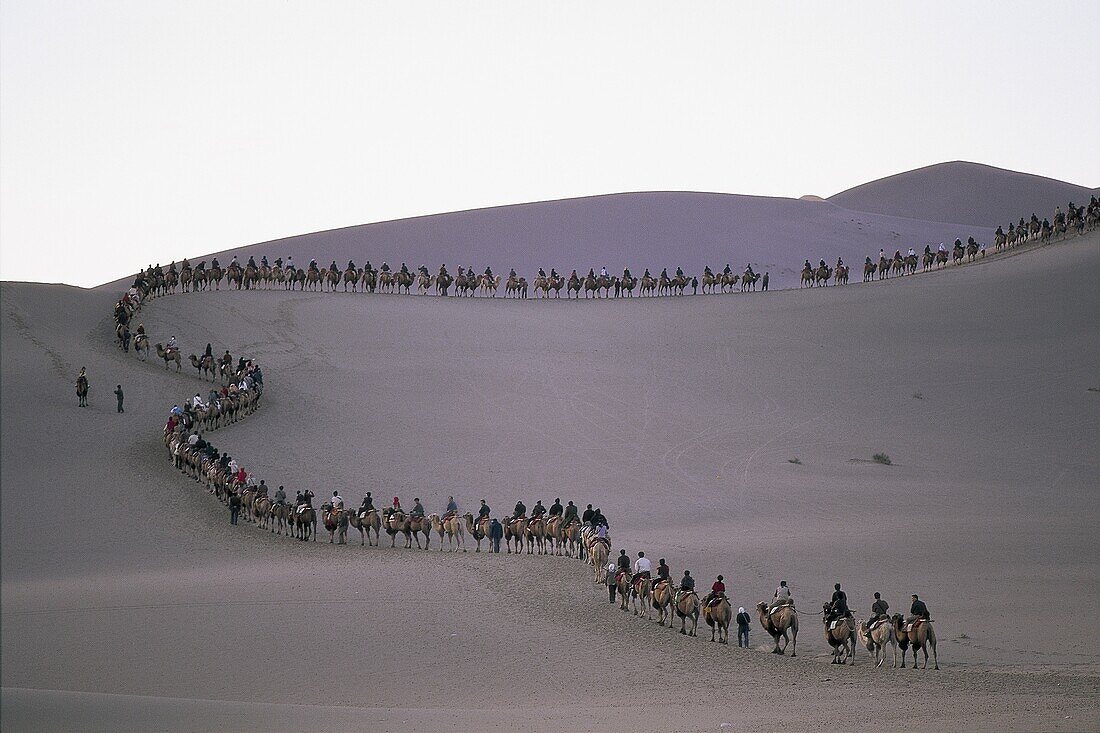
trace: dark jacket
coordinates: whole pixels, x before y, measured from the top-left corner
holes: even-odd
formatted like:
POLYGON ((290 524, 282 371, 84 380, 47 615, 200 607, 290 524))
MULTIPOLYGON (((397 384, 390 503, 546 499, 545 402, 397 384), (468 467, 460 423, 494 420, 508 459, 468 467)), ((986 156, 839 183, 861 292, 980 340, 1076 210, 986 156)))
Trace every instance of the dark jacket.
POLYGON ((751 622, 751 618, 747 612, 745 613, 738 613, 736 617, 736 622, 739 627, 746 627, 750 626, 751 622))
POLYGON ((503 526, 498 520, 494 519, 491 523, 489 529, 489 537, 492 539, 499 539, 503 538, 503 526))
POLYGON ((617 560, 617 566, 622 570, 629 571, 631 564, 629 556, 625 555, 620 555, 617 560))
POLYGON ((831 599, 834 612, 840 615, 844 615, 848 613, 847 601, 845 592, 841 590, 835 590, 831 599))
POLYGON ((885 600, 879 599, 872 604, 872 613, 879 615, 887 615, 889 608, 889 604, 885 600))
POLYGON ((581 516, 582 522, 587 523, 591 521, 595 514, 595 511, 592 509, 586 509, 581 516))
POLYGON ((918 599, 913 602, 910 611, 911 615, 926 619, 929 619, 929 612, 925 603, 918 599))

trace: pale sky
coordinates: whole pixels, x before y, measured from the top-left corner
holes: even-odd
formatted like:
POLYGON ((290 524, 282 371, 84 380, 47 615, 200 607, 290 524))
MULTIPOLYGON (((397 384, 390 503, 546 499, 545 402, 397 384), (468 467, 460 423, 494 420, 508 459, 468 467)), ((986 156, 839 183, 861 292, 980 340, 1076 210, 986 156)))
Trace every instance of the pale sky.
POLYGON ((1100 2, 580 2, 324 2, 10 1, 0 4, 0 278, 94 285, 129 274, 142 266, 299 233, 403 217, 503 204, 633 190, 695 190, 784 196, 829 195, 859 183, 936 162, 965 159, 1098 187, 1100 179, 1100 2))

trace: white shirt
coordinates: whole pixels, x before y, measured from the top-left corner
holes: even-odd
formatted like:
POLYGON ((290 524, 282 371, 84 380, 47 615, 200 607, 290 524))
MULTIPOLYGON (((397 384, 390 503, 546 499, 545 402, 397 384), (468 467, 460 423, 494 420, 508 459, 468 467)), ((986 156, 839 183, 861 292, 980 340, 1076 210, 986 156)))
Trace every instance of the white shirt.
POLYGON ((640 557, 635 561, 634 568, 636 573, 647 572, 651 572, 651 563, 649 559, 644 557, 640 557))
POLYGON ((203 402, 200 396, 196 395, 192 401, 192 407, 199 408, 203 406, 203 402))
POLYGON ((596 532, 597 537, 601 539, 607 539, 607 528, 602 524, 597 527, 596 532))
POLYGON ((332 498, 332 502, 333 506, 342 506, 344 502, 343 498, 338 495, 334 495, 332 498))
POLYGON ((908 255, 912 256, 913 254, 914 256, 915 252, 914 248, 910 247, 908 250, 908 255))
POLYGON ((236 474, 239 469, 239 465, 235 459, 231 459, 229 463, 229 472, 232 474, 236 474))
POLYGON ((197 444, 199 437, 197 433, 192 433, 187 440, 188 445, 193 446, 197 444))
POLYGON ((775 596, 777 599, 790 598, 791 596, 790 592, 789 587, 783 586, 779 586, 776 590, 775 596))
POLYGON ((601 271, 601 276, 607 276, 608 274, 608 272, 606 268, 602 268, 601 271))

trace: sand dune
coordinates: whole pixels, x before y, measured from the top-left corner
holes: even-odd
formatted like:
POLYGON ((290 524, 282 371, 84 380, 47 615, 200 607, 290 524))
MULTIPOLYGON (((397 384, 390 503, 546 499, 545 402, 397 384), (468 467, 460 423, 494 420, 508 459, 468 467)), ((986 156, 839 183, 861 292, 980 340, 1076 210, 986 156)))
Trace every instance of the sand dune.
POLYGON ((824 291, 626 302, 526 304, 269 292, 183 294, 153 301, 140 316, 156 340, 175 333, 187 352, 211 344, 262 360, 267 387, 262 410, 213 439, 270 482, 328 493, 420 496, 436 512, 452 493, 468 509, 483 497, 500 513, 518 498, 595 502, 609 515, 615 545, 669 559, 676 575, 688 568, 705 583, 724 572, 735 607, 765 598, 780 577, 790 580, 805 617, 797 661, 768 654, 758 625, 748 651, 687 638, 613 610, 576 560, 305 545, 229 524, 222 506, 168 466, 158 434, 170 403, 199 389, 196 379, 123 354, 110 344, 111 291, 3 283, 2 378, 2 722, 5 729, 347 729, 714 730, 727 721, 737 730, 815 730, 824 716, 845 728, 1094 729, 1100 724, 1100 656, 1088 613, 1050 616, 1050 603, 1069 596, 1084 610, 1100 602, 1095 492, 1100 415, 1095 404, 1100 237, 1094 235, 928 276, 824 291), (839 579, 862 615, 876 589, 903 610, 912 591, 929 600, 940 637, 940 673, 871 669, 863 653, 856 668, 831 668, 815 612, 839 579), (92 374, 92 408, 78 411, 70 382, 81 364, 92 374), (127 391, 127 413, 116 416, 110 390, 120 381, 127 391), (868 462, 877 450, 891 454, 890 468, 868 462))
POLYGON ((1040 218, 1049 217, 1057 205, 1064 210, 1070 201, 1079 206, 1088 203, 1091 196, 1100 194, 1100 190, 1043 177, 965 161, 954 161, 912 170, 860 185, 827 198, 829 202, 853 210, 878 213, 889 216, 958 223, 995 229, 1036 213, 1040 218))

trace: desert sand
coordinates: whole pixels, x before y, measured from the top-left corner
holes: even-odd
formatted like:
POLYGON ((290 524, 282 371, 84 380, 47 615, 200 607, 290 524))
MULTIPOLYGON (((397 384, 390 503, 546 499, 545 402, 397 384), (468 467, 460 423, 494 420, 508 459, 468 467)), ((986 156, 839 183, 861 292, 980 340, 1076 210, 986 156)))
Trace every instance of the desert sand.
POLYGON ((770 642, 754 622, 749 651, 688 637, 617 611, 578 560, 549 558, 378 548, 298 542, 230 523, 224 506, 169 466, 159 435, 170 406, 203 388, 189 366, 179 375, 113 347, 110 312, 119 290, 4 283, 2 345, 2 721, 4 730, 789 730, 847 729, 1094 730, 1100 725, 1100 656, 1091 611, 1100 601, 1097 524, 1100 357, 1100 236, 1093 234, 933 274, 825 290, 590 303, 545 303, 284 292, 229 292, 177 295, 148 302, 139 317, 157 342, 175 334, 187 354, 211 345, 260 360, 267 388, 260 411, 211 438, 266 481, 357 501, 366 490, 441 511, 449 493, 468 511, 483 497, 501 515, 518 499, 594 503, 608 515, 614 546, 668 560, 676 577, 688 567, 704 587, 723 572, 735 609, 768 598, 779 579, 789 580, 802 614, 798 659, 769 655, 770 642), (877 590, 902 612, 914 591, 927 600, 936 621, 941 671, 874 668, 861 648, 855 667, 831 667, 817 612, 838 580, 862 617, 877 590), (71 382, 82 365, 91 374, 91 408, 78 410, 71 382), (112 389, 126 390, 126 414, 116 415, 112 389), (875 452, 889 453, 893 466, 872 463, 875 452))

